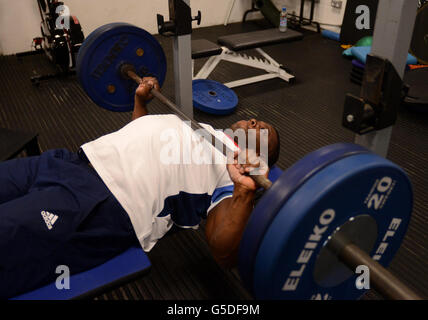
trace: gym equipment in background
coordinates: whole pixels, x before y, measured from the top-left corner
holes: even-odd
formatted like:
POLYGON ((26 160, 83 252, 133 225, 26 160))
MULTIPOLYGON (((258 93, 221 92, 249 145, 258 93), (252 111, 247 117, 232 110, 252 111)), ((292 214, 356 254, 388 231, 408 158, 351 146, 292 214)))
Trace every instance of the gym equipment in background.
POLYGON ((273 26, 278 27, 279 27, 279 16, 280 12, 276 6, 269 0, 253 0, 252 3, 252 8, 244 13, 243 20, 244 23, 246 20, 247 15, 252 12, 256 12, 260 11, 263 15, 273 26))
POLYGON ((403 102, 403 106, 407 107, 409 110, 419 112, 428 112, 428 67, 406 71, 403 82, 407 87, 406 97, 405 97, 403 102))
MULTIPOLYGON (((402 105, 412 111, 421 112, 428 112, 428 72, 426 68, 410 69, 406 68, 403 81, 404 87, 402 101, 402 105)), ((420 1, 417 14, 410 48, 410 52, 407 56, 406 65, 417 65, 418 61, 423 62, 428 51, 427 42, 425 38, 428 31, 428 3, 425 1, 420 1)), ((350 77, 351 81, 362 86, 364 72, 364 68, 367 56, 371 52, 372 37, 366 36, 361 39, 350 49, 351 55, 357 59, 352 61, 353 66, 350 77)))
POLYGON ((370 46, 372 45, 373 37, 371 36, 366 36, 362 38, 353 46, 351 45, 342 45, 342 48, 347 48, 343 51, 342 55, 345 57, 349 58, 353 58, 354 56, 352 52, 352 48, 355 47, 366 46, 370 46))
POLYGON ((71 16, 68 8, 63 2, 52 0, 37 0, 39 10, 41 17, 41 33, 42 37, 35 38, 33 41, 33 47, 38 51, 43 51, 52 63, 58 68, 58 72, 53 74, 33 76, 31 80, 33 84, 38 85, 40 81, 74 73, 77 53, 84 39, 84 35, 79 21, 76 16, 71 16))
MULTIPOLYGON (((280 12, 275 4, 273 4, 271 0, 253 0, 251 9, 248 10, 244 13, 243 20, 244 23, 248 14, 252 12, 256 12, 260 11, 263 15, 270 23, 276 27, 279 27, 279 16, 280 12)), ((321 31, 319 23, 313 20, 315 8, 315 4, 316 0, 310 0, 311 5, 310 8, 310 14, 309 18, 304 18, 304 8, 306 0, 300 0, 300 11, 299 16, 293 13, 287 12, 288 17, 288 23, 290 27, 295 28, 299 28, 297 27, 312 25, 316 27, 318 33, 322 32, 321 31)))
POLYGON ((355 59, 353 59, 352 62, 352 70, 350 76, 350 78, 351 82, 361 85, 363 80, 364 72, 365 65, 359 61, 355 59))
MULTIPOLYGON (((371 51, 372 47, 370 46, 355 46, 351 48, 352 55, 358 60, 365 65, 367 56, 371 51)), ((409 53, 407 55, 406 64, 417 64, 417 60, 414 56, 409 53)))
POLYGON ((238 103, 238 98, 234 91, 226 86, 218 82, 211 80, 203 79, 198 80, 193 80, 193 103, 195 108, 207 113, 217 115, 226 115, 234 112, 238 103))
MULTIPOLYGON (((418 112, 428 112, 428 68, 421 68, 407 71, 404 77, 404 82, 408 88, 407 95, 404 100, 403 105, 410 110, 418 112)), ((428 1, 424 0, 419 0, 418 11, 413 32, 413 35, 410 47, 410 52, 417 58, 420 63, 428 64, 428 1)))
POLYGON ((407 62, 408 53, 418 4, 416 0, 392 0, 388 1, 380 1, 377 10, 377 15, 373 37, 373 42, 370 53, 366 57, 366 65, 360 95, 347 94, 345 99, 344 110, 342 118, 342 125, 355 133, 355 143, 364 146, 383 157, 387 156, 393 127, 397 118, 398 109, 402 100, 403 92, 403 78, 407 62))
POLYGON ((179 104, 185 114, 191 118, 193 117, 192 88, 193 64, 191 56, 191 44, 192 22, 197 21, 198 26, 201 22, 201 13, 199 10, 197 16, 193 17, 191 16, 190 0, 168 0, 169 14, 170 21, 165 21, 163 16, 159 14, 157 16, 158 30, 160 35, 173 37, 173 53, 174 69, 175 91, 175 97, 177 104, 179 104))
POLYGON ((301 40, 303 37, 302 33, 290 29, 285 32, 281 32, 276 28, 236 34, 219 37, 218 42, 221 46, 207 40, 202 41, 197 39, 198 43, 191 55, 195 59, 201 56, 210 57, 192 79, 206 79, 221 61, 226 61, 265 71, 266 73, 256 76, 246 78, 224 83, 227 87, 232 88, 275 78, 279 78, 288 82, 293 83, 295 78, 291 70, 280 64, 263 50, 262 47, 277 44, 301 40), (250 56, 244 53, 238 53, 248 49, 255 49, 259 56, 250 56))
POLYGON ((366 36, 357 41, 357 44, 356 42, 355 47, 364 47, 371 46, 373 42, 373 37, 371 36, 366 36))
MULTIPOLYGON (((402 101, 401 105, 412 111, 425 113, 428 112, 428 67, 419 67, 414 69, 406 70, 403 80, 403 88, 401 100, 402 101)), ((350 76, 350 81, 360 86, 361 86, 363 82, 365 65, 358 60, 354 59, 352 62, 352 70, 350 76)))
POLYGON ((428 1, 420 1, 419 7, 417 15, 413 32, 413 35, 410 47, 410 52, 415 56, 416 56, 421 63, 428 64, 428 1))
POLYGON ((330 39, 336 41, 340 41, 340 34, 332 31, 330 30, 324 29, 326 30, 322 30, 321 35, 322 33, 322 36, 328 39, 330 39))

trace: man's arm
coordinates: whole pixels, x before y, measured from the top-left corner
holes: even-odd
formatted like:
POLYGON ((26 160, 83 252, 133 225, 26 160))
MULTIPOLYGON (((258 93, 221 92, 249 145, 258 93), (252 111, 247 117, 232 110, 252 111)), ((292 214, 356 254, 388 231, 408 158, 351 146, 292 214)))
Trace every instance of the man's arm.
POLYGON ((234 267, 237 263, 238 251, 243 232, 253 209, 254 201, 254 191, 243 188, 235 185, 233 196, 222 201, 209 213, 205 232, 212 253, 214 258, 218 264, 224 267, 234 267))
POLYGON ((253 209, 255 193, 258 188, 253 179, 245 175, 249 170, 248 166, 241 166, 238 164, 230 164, 228 167, 229 174, 234 184, 234 189, 233 196, 222 201, 214 208, 209 213, 205 232, 211 251, 215 260, 223 267, 232 267, 237 265, 239 245, 246 225, 253 209))
POLYGON ((142 81, 139 86, 136 90, 134 108, 132 116, 132 120, 139 118, 148 114, 147 106, 145 102, 153 98, 152 94, 150 93, 152 89, 160 90, 160 88, 157 79, 152 77, 144 77, 142 81))

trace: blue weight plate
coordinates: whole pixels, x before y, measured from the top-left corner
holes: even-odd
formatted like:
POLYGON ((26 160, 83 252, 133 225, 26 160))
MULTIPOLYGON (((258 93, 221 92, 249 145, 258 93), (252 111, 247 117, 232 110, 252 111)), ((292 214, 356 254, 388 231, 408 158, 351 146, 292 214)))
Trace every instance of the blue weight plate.
MULTIPOLYGON (((123 25, 125 23, 110 23, 97 28, 86 37, 80 48, 78 52, 76 63, 76 68, 78 76, 80 81, 79 73, 80 67, 82 63, 82 59, 85 57, 86 51, 90 46, 93 40, 97 38, 97 36, 105 30, 112 27, 119 25, 123 25)), ((81 74, 84 75, 83 71, 81 74)))
POLYGON ((282 206, 292 195, 302 185, 313 175, 328 165, 345 157, 356 154, 371 152, 366 149, 358 145, 345 143, 339 143, 323 147, 310 153, 296 163, 284 172, 281 176, 263 196, 253 211, 248 222, 241 241, 239 253, 239 269, 241 278, 248 289, 252 292, 253 286, 253 276, 256 257, 260 244, 268 227, 282 206))
POLYGON ((133 80, 123 79, 119 73, 120 66, 124 63, 134 64, 137 73, 141 76, 153 76, 157 78, 161 87, 164 81, 166 73, 166 59, 162 48, 155 38, 143 29, 124 23, 112 23, 99 28, 89 35, 79 51, 76 68, 79 79, 83 88, 90 98, 101 107, 113 111, 124 112, 133 110, 134 104, 134 95, 137 85, 133 80))
MULTIPOLYGON (((412 209, 412 189, 409 179, 401 168, 380 156, 368 153, 354 155, 333 163, 317 173, 296 191, 281 208, 265 234, 257 255, 254 276, 254 291, 257 299, 356 299, 365 292, 355 287, 356 276, 352 274, 346 279, 332 286, 321 286, 314 278, 314 267, 321 250, 333 232, 348 222, 354 220, 363 215, 371 217, 374 222, 376 230, 370 255, 382 265, 387 266, 400 246, 408 226, 412 209)), ((360 229, 355 236, 364 237, 360 229)))
POLYGON ((283 172, 279 167, 273 166, 273 167, 269 169, 269 173, 268 177, 270 181, 274 182, 279 179, 279 178, 283 173, 283 172))
POLYGON ((194 107, 202 111, 210 114, 221 115, 226 115, 234 112, 238 103, 238 98, 234 91, 226 86, 218 82, 212 80, 202 79, 193 80, 193 101, 194 107))

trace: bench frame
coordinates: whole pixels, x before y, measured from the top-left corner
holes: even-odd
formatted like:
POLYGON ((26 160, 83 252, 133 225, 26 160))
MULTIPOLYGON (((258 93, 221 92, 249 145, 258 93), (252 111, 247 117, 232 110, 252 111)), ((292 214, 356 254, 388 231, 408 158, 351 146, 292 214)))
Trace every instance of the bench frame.
MULTIPOLYGON (((286 68, 275 60, 260 48, 254 49, 263 57, 261 58, 238 53, 223 46, 222 51, 219 55, 211 56, 199 71, 192 79, 207 79, 216 67, 221 61, 227 61, 266 71, 266 74, 246 78, 226 83, 224 83, 227 87, 232 88, 258 82, 275 78, 279 78, 291 83, 295 80, 295 76, 288 72, 286 68)), ((194 75, 194 59, 192 59, 192 72, 194 75)))

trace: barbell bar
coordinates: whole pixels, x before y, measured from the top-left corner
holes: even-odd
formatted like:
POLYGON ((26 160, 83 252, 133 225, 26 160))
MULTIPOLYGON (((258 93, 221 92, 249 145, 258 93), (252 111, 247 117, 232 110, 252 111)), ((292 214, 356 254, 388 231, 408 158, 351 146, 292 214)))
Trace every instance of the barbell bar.
POLYGON ((370 272, 370 284, 372 284, 374 288, 386 298, 396 300, 422 300, 422 298, 399 280, 396 276, 376 262, 363 250, 351 242, 350 242, 340 231, 333 235, 332 239, 328 241, 327 246, 331 251, 336 252, 340 261, 344 262, 351 270, 355 270, 359 266, 366 266, 370 272))
MULTIPOLYGON (((346 299, 358 297, 363 291, 356 290, 354 269, 360 265, 366 265, 370 271, 370 282, 377 291, 387 298, 416 300, 422 298, 382 266, 389 264, 399 247, 407 229, 412 209, 412 193, 410 181, 404 171, 396 165, 360 146, 349 144, 337 144, 324 147, 309 154, 285 171, 274 184, 263 176, 251 176, 267 190, 254 209, 243 235, 239 252, 240 271, 243 281, 256 298, 269 299, 305 299, 323 297, 330 299, 346 299)), ((116 23, 100 27, 87 37, 80 50, 77 62, 77 73, 82 86, 92 100, 102 107, 114 111, 129 111, 133 109, 135 89, 142 79, 139 75, 156 77, 162 86, 166 70, 166 60, 160 44, 147 32, 130 24, 116 23)), ((192 129, 206 131, 201 125, 183 113, 178 106, 156 90, 152 90, 153 95, 172 110, 180 119, 190 122, 192 129)), ((226 156, 227 147, 212 136, 210 143, 226 156)))

